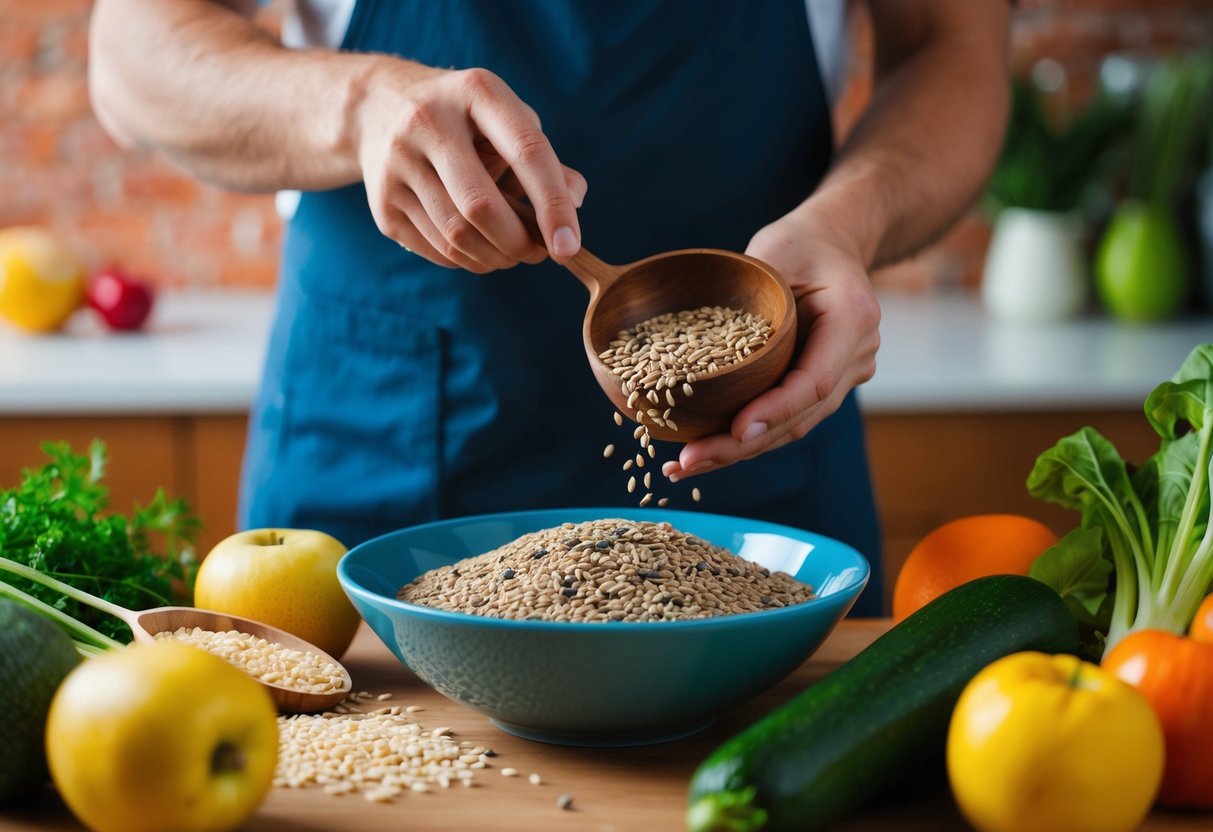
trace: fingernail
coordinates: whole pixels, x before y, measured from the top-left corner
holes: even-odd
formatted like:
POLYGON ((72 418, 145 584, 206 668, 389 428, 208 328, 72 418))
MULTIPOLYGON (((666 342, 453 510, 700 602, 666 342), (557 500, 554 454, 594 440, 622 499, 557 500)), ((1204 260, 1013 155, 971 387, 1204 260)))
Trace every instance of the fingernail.
POLYGON ((753 422, 745 430, 741 438, 741 442, 748 442, 759 438, 768 428, 767 424, 762 422, 753 422))
POLYGON ((553 237, 553 246, 552 255, 558 257, 570 257, 576 254, 580 247, 576 234, 573 229, 567 226, 563 226, 555 230, 553 237))
POLYGON ((705 471, 715 466, 715 462, 711 460, 704 460, 691 466, 688 470, 690 472, 698 472, 705 471))

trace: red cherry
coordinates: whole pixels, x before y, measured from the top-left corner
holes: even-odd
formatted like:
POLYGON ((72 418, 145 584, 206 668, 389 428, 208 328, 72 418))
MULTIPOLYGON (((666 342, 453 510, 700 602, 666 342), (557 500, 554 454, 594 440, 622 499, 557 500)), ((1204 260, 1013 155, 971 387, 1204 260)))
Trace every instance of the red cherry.
POLYGON ((105 269, 92 276, 87 287, 88 304, 98 312, 109 328, 121 331, 135 330, 141 327, 150 314, 154 300, 154 294, 150 285, 117 269, 105 269))

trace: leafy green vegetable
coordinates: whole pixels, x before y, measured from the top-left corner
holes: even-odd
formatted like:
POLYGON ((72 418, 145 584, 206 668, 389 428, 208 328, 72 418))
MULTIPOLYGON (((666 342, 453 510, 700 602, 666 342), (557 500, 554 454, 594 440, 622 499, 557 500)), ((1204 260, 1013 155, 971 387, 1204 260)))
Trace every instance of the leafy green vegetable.
POLYGON ((1206 121, 1213 101, 1213 59, 1206 55, 1192 55, 1169 59, 1152 70, 1147 78, 1134 137, 1129 185, 1129 194, 1140 200, 1160 205, 1173 203, 1178 196, 1185 172, 1195 155, 1195 145, 1202 123, 1206 121))
POLYGON ((1160 438, 1159 450, 1133 473, 1112 444, 1091 427, 1084 427, 1039 456, 1026 484, 1032 495, 1081 513, 1081 526, 1039 556, 1030 573, 1058 591, 1085 625, 1107 637, 1107 646, 1112 646, 1131 631, 1152 628, 1184 633, 1213 582, 1213 534, 1210 519, 1213 478, 1213 343, 1195 347, 1173 378, 1158 385, 1145 401, 1145 416, 1160 438))
POLYGON ((1045 211, 1068 212, 1078 208, 1084 191, 1100 174, 1102 161, 1124 136, 1131 121, 1131 112, 1123 102, 1110 96, 1100 96, 1084 109, 1064 123, 1055 123, 1047 117, 1039 91, 1028 83, 1016 80, 1012 88, 1012 109, 999 161, 989 183, 988 194, 995 207, 1016 207, 1045 211))
MULTIPOLYGON (((94 440, 87 455, 76 455, 67 443, 44 443, 41 448, 50 461, 39 469, 23 471, 21 484, 11 490, 0 490, 0 555, 114 604, 134 610, 177 603, 188 604, 196 568, 193 545, 200 524, 182 499, 170 500, 161 489, 147 506, 135 506, 130 518, 108 512, 108 489, 101 483, 107 460, 104 444, 94 440)), ((6 579, 7 586, 110 638, 125 642, 131 638, 126 625, 53 589, 21 577, 6 579)))

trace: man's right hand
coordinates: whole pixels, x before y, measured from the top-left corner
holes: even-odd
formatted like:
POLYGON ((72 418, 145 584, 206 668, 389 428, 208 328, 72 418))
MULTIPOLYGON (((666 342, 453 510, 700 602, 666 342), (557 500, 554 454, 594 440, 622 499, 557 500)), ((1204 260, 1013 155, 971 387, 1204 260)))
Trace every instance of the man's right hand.
POLYGON ((584 177, 560 163, 535 114, 499 77, 484 69, 440 70, 385 57, 366 78, 365 93, 357 104, 355 146, 373 217, 382 233, 437 265, 480 273, 512 267, 519 262, 537 263, 551 254, 559 260, 578 252, 581 238, 577 214, 587 188, 584 177), (535 209, 547 250, 531 237, 503 196, 503 189, 528 198, 535 209))

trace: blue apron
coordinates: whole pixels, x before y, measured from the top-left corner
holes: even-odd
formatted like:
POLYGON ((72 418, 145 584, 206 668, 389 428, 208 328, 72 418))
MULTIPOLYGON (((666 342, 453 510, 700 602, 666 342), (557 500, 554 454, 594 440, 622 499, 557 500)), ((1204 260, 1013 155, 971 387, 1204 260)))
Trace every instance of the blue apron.
MULTIPOLYGON (((303 195, 286 232, 275 319, 261 389, 251 417, 241 496, 241 527, 292 526, 323 529, 350 545, 397 528, 450 516, 541 507, 631 505, 618 459, 604 461, 602 447, 635 448, 630 425, 614 426, 611 407, 589 372, 579 339, 587 292, 570 273, 550 262, 482 275, 434 267, 377 232, 362 185, 303 195)), ((488 67, 535 109, 561 161, 585 174, 590 189, 579 215, 585 246, 609 262, 624 263, 664 250, 701 246, 743 251, 752 233, 792 209, 811 192, 828 165, 832 147, 829 114, 803 0, 648 0, 623 4, 584 0, 358 0, 342 49, 395 54, 437 67, 488 67)), ((870 558, 874 575, 855 611, 877 615, 881 604, 880 540, 858 408, 852 396, 806 439, 765 456, 664 489, 675 507, 743 515, 793 525, 847 541, 870 558), (691 485, 702 487, 702 503, 690 502, 691 485)), ((658 462, 676 457, 678 446, 658 444, 658 462)))

